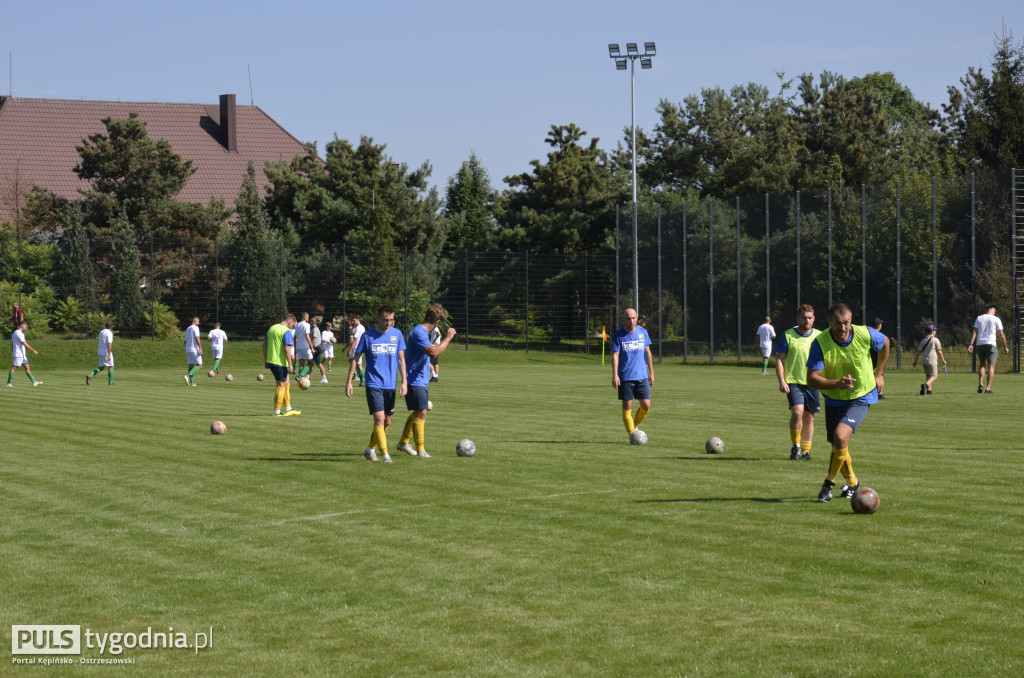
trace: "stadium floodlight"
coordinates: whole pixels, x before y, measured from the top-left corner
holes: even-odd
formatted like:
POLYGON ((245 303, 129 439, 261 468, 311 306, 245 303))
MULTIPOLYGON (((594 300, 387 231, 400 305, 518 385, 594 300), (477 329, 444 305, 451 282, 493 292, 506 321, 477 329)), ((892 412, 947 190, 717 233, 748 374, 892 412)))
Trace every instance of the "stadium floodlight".
POLYGON ((632 197, 632 228, 633 250, 633 302, 634 310, 639 313, 638 239, 637 190, 637 169, 635 110, 635 62, 639 58, 642 70, 652 69, 652 59, 656 54, 655 42, 644 42, 644 55, 639 54, 637 43, 627 43, 625 57, 620 53, 618 44, 609 44, 609 55, 615 62, 616 70, 626 70, 626 61, 630 61, 631 81, 631 131, 632 141, 631 145, 632 165, 631 179, 632 197))

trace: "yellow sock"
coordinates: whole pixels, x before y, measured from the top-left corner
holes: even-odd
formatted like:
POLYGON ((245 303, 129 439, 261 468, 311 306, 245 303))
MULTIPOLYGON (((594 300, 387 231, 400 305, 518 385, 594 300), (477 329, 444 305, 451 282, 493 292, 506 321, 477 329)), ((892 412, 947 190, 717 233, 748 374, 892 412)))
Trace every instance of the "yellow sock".
POLYGON ((634 426, 638 426, 648 414, 650 410, 645 408, 641 406, 638 410, 634 418, 634 426))
POLYGON ((375 426, 374 429, 379 447, 378 448, 381 452, 385 454, 388 452, 386 436, 386 428, 383 426, 375 426))
POLYGON ((800 441, 800 447, 802 452, 809 453, 812 447, 812 441, 800 441))
POLYGON ((835 477, 838 475, 844 460, 842 457, 843 450, 838 450, 833 447, 831 455, 827 479, 830 481, 834 481, 835 477))
POLYGON ((290 381, 284 388, 284 400, 283 404, 285 409, 291 408, 290 395, 290 381))
POLYGON ((280 412, 284 398, 284 387, 279 386, 275 388, 274 401, 274 410, 280 412))
POLYGON ((413 429, 415 442, 417 451, 421 452, 425 450, 425 419, 415 418, 413 422, 413 429))
POLYGON ((369 448, 377 449, 378 445, 377 434, 377 427, 374 427, 372 430, 368 445, 369 448))
POLYGON ((400 439, 400 444, 407 444, 413 436, 413 432, 414 422, 416 419, 414 410, 412 411, 407 418, 402 435, 400 439))
POLYGON ((857 479, 852 468, 852 458, 847 447, 840 451, 841 466, 840 471, 846 480, 848 485, 851 487, 857 485, 857 479))
POLYGON ((632 434, 635 428, 632 412, 631 410, 622 409, 622 417, 627 433, 632 434))
POLYGON ((798 444, 800 441, 801 429, 791 430, 790 431, 792 444, 798 444))

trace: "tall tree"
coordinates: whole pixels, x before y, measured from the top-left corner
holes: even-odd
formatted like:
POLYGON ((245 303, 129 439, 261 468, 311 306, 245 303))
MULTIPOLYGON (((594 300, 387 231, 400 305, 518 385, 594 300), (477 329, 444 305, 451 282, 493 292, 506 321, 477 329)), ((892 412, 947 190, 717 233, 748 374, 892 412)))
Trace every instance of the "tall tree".
POLYGON ((230 274, 224 293, 225 298, 229 300, 228 312, 234 316, 236 326, 249 326, 257 329, 267 327, 279 318, 281 310, 279 267, 280 235, 272 232, 256 178, 256 170, 254 164, 250 162, 236 201, 236 216, 232 223, 234 227, 227 251, 230 274))
POLYGON ((587 146, 581 143, 587 133, 574 124, 551 127, 545 141, 552 149, 547 156, 547 163, 531 160, 533 171, 505 178, 509 188, 502 195, 498 203, 499 237, 502 245, 512 249, 561 254, 580 253, 609 248, 612 231, 614 205, 618 195, 614 178, 605 155, 598 147, 598 138, 593 138, 587 146))
POLYGON ((1015 44, 1011 31, 1004 28, 1002 36, 995 39, 991 77, 981 70, 971 67, 961 81, 962 90, 954 86, 948 87, 949 103, 943 106, 953 152, 959 166, 966 171, 981 169, 1001 169, 1024 166, 1024 41, 1015 44))
POLYGON ((87 221, 100 228, 111 226, 123 211, 140 236, 166 237, 171 233, 185 231, 207 237, 214 237, 226 215, 223 204, 213 199, 205 206, 180 202, 176 198, 195 169, 191 161, 183 161, 165 139, 153 139, 148 136, 145 122, 135 113, 130 113, 128 119, 106 118, 102 120, 107 132, 90 135, 77 149, 82 161, 74 168, 79 177, 91 182, 91 191, 85 195, 87 221))
POLYGON ((123 211, 115 222, 111 251, 110 309, 120 331, 126 333, 134 332, 139 328, 144 318, 145 307, 139 284, 140 279, 139 252, 135 239, 135 234, 126 215, 123 211))
POLYGON ((476 154, 472 152, 469 159, 463 162, 455 176, 449 178, 445 195, 444 214, 450 221, 447 246, 451 249, 467 249, 482 250, 489 249, 493 246, 496 234, 496 223, 493 215, 496 193, 490 182, 488 174, 476 154))

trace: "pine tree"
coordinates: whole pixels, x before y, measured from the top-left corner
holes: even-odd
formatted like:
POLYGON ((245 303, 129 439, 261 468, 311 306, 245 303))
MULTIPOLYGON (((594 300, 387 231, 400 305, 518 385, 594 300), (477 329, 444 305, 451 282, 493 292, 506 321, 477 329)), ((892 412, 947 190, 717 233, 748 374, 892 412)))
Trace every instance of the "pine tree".
POLYGON ((122 211, 115 222, 113 239, 111 245, 111 261, 113 268, 110 284, 111 296, 111 312, 121 333, 132 333, 140 327, 144 317, 145 305, 139 286, 140 275, 139 262, 139 252, 135 239, 135 234, 130 224, 126 213, 122 211))

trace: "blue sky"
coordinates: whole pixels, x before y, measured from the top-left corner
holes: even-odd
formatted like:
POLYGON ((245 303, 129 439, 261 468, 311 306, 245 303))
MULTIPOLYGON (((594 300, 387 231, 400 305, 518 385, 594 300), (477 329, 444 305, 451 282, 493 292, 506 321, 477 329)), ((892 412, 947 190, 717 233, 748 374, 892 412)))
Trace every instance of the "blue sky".
POLYGON ((415 167, 428 160, 433 167, 431 182, 441 188, 474 151, 499 189, 505 176, 530 171, 529 161, 546 156, 544 139, 551 125, 574 123, 600 139, 601 148, 613 149, 630 123, 630 71, 618 72, 607 54, 607 43, 655 41, 659 52, 650 71, 636 70, 637 126, 651 131, 657 122, 655 107, 662 98, 676 103, 704 88, 757 82, 776 90, 778 71, 791 76, 828 70, 850 77, 888 70, 919 99, 938 109, 970 66, 989 68, 994 39, 1005 24, 1019 42, 1024 35, 1024 1, 992 1, 734 2, 563 0, 390 2, 299 0, 292 2, 154 2, 40 0, 8 3, 0 13, 0 49, 5 61, 0 93, 23 97, 215 103, 221 93, 235 93, 242 105, 252 100, 301 141, 317 141, 320 151, 335 136, 357 143, 361 134, 385 144, 391 158, 415 167))

